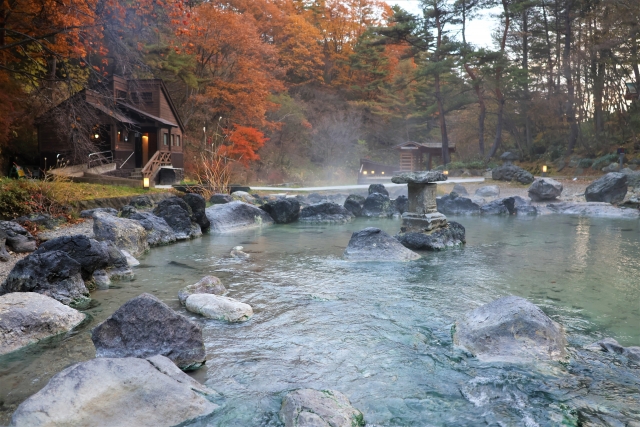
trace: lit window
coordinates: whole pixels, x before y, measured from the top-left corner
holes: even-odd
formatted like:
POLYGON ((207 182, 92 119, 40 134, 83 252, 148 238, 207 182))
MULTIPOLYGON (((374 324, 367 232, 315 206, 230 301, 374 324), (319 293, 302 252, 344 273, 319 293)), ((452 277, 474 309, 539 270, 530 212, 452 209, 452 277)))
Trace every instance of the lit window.
POLYGON ((169 134, 165 133, 163 135, 163 145, 167 146, 168 144, 168 135, 169 134))

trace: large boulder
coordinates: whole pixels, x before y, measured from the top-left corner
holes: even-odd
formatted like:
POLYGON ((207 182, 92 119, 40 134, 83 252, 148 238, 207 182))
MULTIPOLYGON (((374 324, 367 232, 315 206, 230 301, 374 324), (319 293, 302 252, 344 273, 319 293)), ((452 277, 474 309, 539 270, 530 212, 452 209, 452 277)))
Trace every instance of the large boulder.
POLYGON ((519 155, 517 154, 518 153, 506 151, 508 152, 504 152, 500 157, 501 160, 506 162, 510 162, 519 160, 519 155))
POLYGON ((49 337, 71 330, 85 319, 86 315, 47 296, 32 292, 14 292, 0 296, 0 355, 6 354, 49 337))
POLYGON ((468 192, 466 188, 462 185, 458 183, 456 183, 453 188, 452 192, 454 192, 461 196, 468 196, 468 192))
POLYGON ((371 184, 368 189, 368 194, 370 195, 376 193, 378 193, 386 196, 389 197, 389 193, 388 191, 383 184, 371 184))
POLYGON ((640 212, 638 209, 620 208, 604 202, 588 202, 584 203, 574 202, 561 202, 559 203, 551 203, 547 205, 548 209, 555 213, 584 216, 620 218, 627 218, 636 219, 640 216, 640 212))
POLYGON ((537 178, 528 189, 529 198, 530 196, 533 201, 544 201, 557 199, 561 194, 563 190, 563 185, 559 182, 550 178, 537 178))
POLYGON ((113 208, 108 207, 106 208, 99 208, 89 209, 81 211, 80 216, 82 218, 93 218, 95 214, 100 213, 116 216, 118 215, 118 211, 117 210, 113 208))
POLYGON ((356 217, 361 216, 362 207, 365 201, 365 197, 358 195, 353 194, 348 196, 344 203, 344 208, 350 212, 356 217))
POLYGON ((628 187, 637 189, 640 188, 640 171, 635 171, 629 168, 625 168, 619 171, 627 176, 627 181, 628 187))
POLYGON ((531 184, 534 180, 533 175, 529 172, 519 167, 512 164, 506 164, 495 168, 492 171, 492 179, 496 180, 507 181, 516 181, 522 184, 531 184))
POLYGON ((108 318, 93 329, 91 338, 96 348, 96 357, 135 357, 144 358, 159 354, 170 358, 180 369, 187 370, 196 369, 205 363, 205 351, 201 327, 187 318, 175 312, 160 300, 152 295, 145 293, 126 302, 108 318))
POLYGON ((176 368, 165 356, 155 356, 147 359, 127 358, 116 358, 94 359, 73 365, 56 374, 44 388, 24 401, 13 414, 10 426, 50 427, 67 426, 88 427, 92 426, 111 427, 131 426, 142 427, 156 427, 181 425, 214 412, 218 406, 207 399, 207 395, 215 396, 215 392, 207 388, 176 368))
POLYGON ((130 199, 129 204, 135 208, 141 209, 152 208, 154 204, 150 197, 147 195, 137 195, 139 196, 135 196, 130 199))
POLYGON ((190 206, 182 199, 178 197, 171 197, 160 202, 153 211, 153 214, 164 219, 170 227, 174 230, 177 240, 183 240, 191 238, 199 237, 202 233, 200 226, 196 223, 192 221, 192 211, 190 206))
POLYGON ((467 197, 460 197, 457 193, 453 192, 448 195, 436 198, 437 208, 438 212, 448 215, 479 214, 481 213, 481 204, 467 197))
POLYGON ((197 294, 208 294, 223 295, 228 292, 220 280, 220 279, 214 276, 205 276, 195 284, 189 285, 181 289, 178 293, 178 298, 181 304, 185 305, 187 299, 190 295, 197 294))
POLYGON ((7 235, 5 231, 0 229, 0 262, 6 262, 10 260, 12 258, 6 249, 6 243, 7 235))
POLYGON ((211 319, 222 320, 230 322, 243 322, 249 320, 253 314, 252 306, 228 297, 207 293, 198 293, 188 296, 185 302, 185 306, 188 311, 198 314, 211 319))
POLYGON ((368 195, 364 202, 361 212, 361 216, 370 218, 381 217, 387 217, 393 214, 395 206, 393 206, 388 196, 377 192, 375 192, 368 195))
POLYGON ((271 216, 275 223, 281 224, 285 224, 297 221, 300 213, 300 202, 294 198, 282 198, 274 201, 270 201, 259 207, 271 216))
POLYGON ((479 188, 475 191, 475 195, 481 197, 498 197, 500 194, 500 190, 499 186, 495 185, 487 185, 489 186, 484 186, 479 188))
POLYGON ((206 231, 210 228, 210 223, 206 215, 205 208, 206 210, 206 203, 205 199, 201 195, 194 193, 189 193, 183 196, 183 200, 188 204, 191 209, 192 213, 192 220, 199 225, 202 231, 206 231))
POLYGON ((0 228, 6 235, 6 246, 15 253, 24 253, 36 251, 36 240, 26 229, 17 223, 12 221, 0 221, 0 228))
POLYGON ((95 270, 108 268, 109 255, 105 247, 99 242, 84 235, 74 235, 70 236, 62 236, 43 242, 34 254, 37 254, 54 251, 60 251, 64 252, 81 265, 81 272, 84 280, 89 280, 95 270))
POLYGON ((285 427, 365 427, 364 415, 352 406, 346 395, 334 390, 299 389, 288 393, 283 400, 280 411, 280 418, 285 427))
POLYGON ((317 223, 343 223, 351 221, 353 218, 353 214, 343 207, 335 203, 329 202, 325 202, 305 207, 301 210, 299 220, 300 222, 317 223))
POLYGON ((4 282, 0 286, 0 295, 12 292, 34 292, 46 295, 64 304, 84 309, 90 301, 89 294, 81 275, 82 266, 65 252, 61 251, 50 251, 48 252, 31 254, 17 262, 4 282))
POLYGON ((245 191, 235 191, 231 193, 231 197, 234 201, 238 201, 243 202, 250 204, 255 204, 256 202, 256 198, 247 192, 245 191))
POLYGON ((156 246, 165 245, 173 243, 177 240, 175 232, 164 219, 149 212, 140 212, 131 206, 127 205, 121 208, 121 217, 134 220, 140 223, 147 232, 147 241, 150 246, 156 246))
POLYGON ((430 233, 404 232, 398 233, 395 237, 404 246, 412 250, 424 250, 437 251, 456 246, 466 243, 464 226, 454 221, 449 221, 446 227, 439 228, 430 233))
POLYGON ((98 243, 100 243, 106 251, 108 258, 107 262, 108 266, 106 270, 109 280, 134 280, 134 274, 130 267, 126 255, 111 241, 103 241, 98 243))
POLYGON ((120 218, 104 213, 98 212, 93 214, 94 221, 93 228, 95 238, 99 241, 113 241, 119 249, 123 249, 135 256, 141 255, 149 249, 149 245, 147 241, 147 232, 144 227, 134 220, 124 218, 120 218))
POLYGON ((214 205, 206 209, 206 214, 211 224, 210 230, 214 232, 228 232, 256 228, 273 224, 273 220, 269 214, 254 205, 238 201, 234 201, 229 203, 214 205))
POLYGON ((591 183, 585 190, 585 197, 588 202, 604 202, 613 204, 617 204, 623 201, 627 191, 627 175, 620 173, 616 173, 612 172, 605 175, 591 183))
POLYGON ((463 316, 455 325, 454 344, 462 347, 483 361, 500 361, 515 362, 532 359, 555 360, 562 360, 567 356, 565 335, 563 327, 552 320, 539 308, 525 299, 515 296, 507 296, 477 308, 463 316))
POLYGON ((504 198, 497 199, 489 203, 482 205, 481 212, 483 215, 518 214, 534 214, 537 212, 535 208, 530 205, 530 201, 519 196, 512 196, 504 198))
POLYGON ((354 261, 374 261, 378 262, 391 261, 406 261, 418 259, 420 256, 402 245, 399 241, 378 228, 370 227, 353 233, 347 247, 344 252, 343 258, 354 261))
POLYGON ((52 230, 56 228, 67 221, 62 217, 52 217, 51 215, 42 213, 31 213, 31 214, 19 217, 13 220, 21 225, 24 225, 28 223, 35 224, 39 227, 48 230, 52 230))

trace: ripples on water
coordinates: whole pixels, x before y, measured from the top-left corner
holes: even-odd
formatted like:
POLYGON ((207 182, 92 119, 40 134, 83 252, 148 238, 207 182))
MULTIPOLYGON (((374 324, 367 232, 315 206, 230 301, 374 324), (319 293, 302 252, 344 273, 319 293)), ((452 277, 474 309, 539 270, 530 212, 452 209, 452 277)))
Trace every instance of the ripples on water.
POLYGON ((333 226, 288 225, 229 235, 208 235, 201 239, 153 250, 143 259, 134 282, 117 283, 117 288, 93 293, 100 305, 88 311, 93 319, 72 336, 28 349, 0 360, 0 422, 6 422, 17 404, 45 385, 52 375, 71 364, 94 357, 89 331, 126 301, 143 292, 150 292, 203 326, 208 363, 192 375, 223 395, 221 408, 213 417, 193 425, 230 426, 279 426, 278 413, 282 396, 289 390, 302 387, 344 391, 371 426, 536 426, 577 425, 577 410, 583 408, 626 420, 640 420, 640 368, 619 357, 586 351, 582 347, 608 335, 627 345, 640 345, 640 228, 637 221, 546 216, 529 218, 457 218, 467 229, 467 244, 464 248, 425 254, 423 259, 409 263, 348 263, 340 258, 352 232, 374 224, 394 234, 401 224, 393 220, 365 221, 333 226), (452 346, 451 326, 462 313, 509 293, 528 298, 567 329, 571 357, 569 363, 540 364, 536 366, 481 363, 452 346), (231 325, 191 315, 178 305, 177 290, 209 273, 219 276, 230 292, 229 296, 253 305, 255 315, 249 322, 231 325), (231 248, 239 244, 253 256, 248 263, 228 257, 231 248))

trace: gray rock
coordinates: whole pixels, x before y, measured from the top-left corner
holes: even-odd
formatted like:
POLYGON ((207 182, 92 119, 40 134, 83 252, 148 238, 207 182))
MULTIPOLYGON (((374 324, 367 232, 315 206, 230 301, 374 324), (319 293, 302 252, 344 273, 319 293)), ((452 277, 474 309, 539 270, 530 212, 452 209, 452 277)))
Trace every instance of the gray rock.
POLYGON ((622 202, 627 192, 627 175, 613 172, 607 174, 591 183, 585 190, 585 197, 588 202, 604 202, 614 204, 622 202))
POLYGON ((58 227, 67 221, 63 218, 59 217, 55 218, 48 214, 38 213, 33 213, 28 215, 16 218, 14 221, 22 225, 28 222, 35 224, 44 229, 52 230, 58 227))
POLYGON ((24 401, 13 414, 10 427, 28 426, 32 427, 83 426, 119 427, 124 426, 149 427, 176 426, 213 413, 218 407, 205 396, 216 394, 177 369, 165 357, 157 356, 146 359, 127 358, 109 359, 94 359, 70 366, 54 376, 44 388, 24 401))
POLYGON ((396 175, 392 177, 392 182, 398 184, 408 183, 417 184, 421 184, 432 183, 440 181, 446 181, 448 177, 439 171, 424 171, 422 172, 403 172, 396 175))
POLYGON ((392 215, 395 210, 395 206, 393 206, 388 196, 377 192, 375 192, 368 195, 363 204, 360 216, 369 218, 382 217, 387 217, 392 215))
POLYGON ((394 237, 403 245, 412 250, 424 250, 437 251, 456 246, 466 243, 464 226, 454 221, 449 221, 446 227, 439 228, 430 233, 404 232, 399 233, 394 237))
POLYGON ((634 347, 626 347, 624 353, 624 354, 628 359, 633 361, 636 362, 640 362, 640 347, 636 346, 632 346, 634 347))
POLYGON ((343 394, 334 390, 326 390, 300 389, 288 393, 283 400, 280 412, 280 418, 285 427, 365 427, 364 415, 352 406, 348 398, 343 394))
POLYGON ((142 225, 136 221, 124 218, 120 218, 110 215, 98 212, 93 214, 94 221, 93 228, 95 238, 99 241, 113 241, 120 250, 124 249, 135 256, 139 256, 149 249, 149 245, 147 241, 147 232, 142 225))
POLYGON ((143 209, 148 208, 152 208, 154 204, 150 197, 146 195, 137 195, 139 196, 135 196, 130 199, 129 204, 135 208, 141 208, 143 209))
POLYGON ((164 218, 157 216, 150 212, 139 212, 130 206, 124 206, 121 210, 121 216, 139 222, 147 232, 147 241, 151 247, 156 246, 165 245, 173 243, 177 240, 175 231, 167 223, 164 218))
POLYGON ((109 255, 105 247, 99 242, 93 239, 90 239, 84 235, 73 235, 71 236, 62 236, 42 243, 34 254, 39 254, 54 251, 60 251, 64 252, 81 265, 81 271, 83 280, 89 280, 93 274, 95 270, 108 268, 109 255))
POLYGON ((89 294, 81 275, 81 264, 62 251, 52 251, 41 253, 33 253, 17 262, 9 274, 4 283, 0 285, 0 295, 13 292, 34 292, 49 296, 64 304, 79 308, 85 308, 90 301, 89 294))
POLYGON ((232 202, 234 200, 230 195, 226 194, 215 194, 210 197, 209 203, 214 204, 224 204, 232 202))
POLYGON ((407 196, 401 195, 400 194, 393 202, 395 205, 395 209, 397 213, 401 215, 406 212, 408 212, 409 204, 407 196))
POLYGON ((519 160, 519 155, 517 154, 518 153, 506 151, 508 152, 504 152, 500 157, 501 160, 503 161, 507 161, 512 162, 510 161, 515 161, 519 160))
POLYGON ((14 292, 0 296, 0 355, 6 354, 49 337, 71 330, 85 319, 85 315, 47 296, 31 292, 14 292))
POLYGON ((353 214, 343 207, 335 203, 329 202, 321 203, 305 207, 301 210, 299 220, 300 222, 319 223, 343 223, 351 221, 353 218, 353 214))
POLYGON ((485 186, 481 187, 476 190, 475 195, 481 197, 498 197, 500 194, 500 190, 499 186, 495 185, 488 185, 490 186, 485 186))
POLYGON ((481 204, 480 204, 469 198, 465 197, 459 197, 457 193, 453 192, 448 195, 436 198, 437 208, 438 212, 448 215, 477 214, 481 214, 481 204))
POLYGON ((558 360, 564 359, 567 355, 565 334, 562 326, 552 320, 536 306, 525 299, 514 296, 507 296, 484 305, 464 315, 455 325, 454 344, 462 347, 483 361, 497 361, 518 362, 531 359, 558 360))
POLYGON ((456 183, 453 188, 452 192, 454 192, 461 196, 467 196, 468 194, 468 192, 464 186, 460 184, 456 183))
POLYGON ((0 229, 0 262, 6 262, 10 260, 11 258, 10 254, 7 251, 6 247, 6 243, 7 235, 5 231, 0 229))
POLYGON ((355 261, 374 261, 379 262, 392 261, 408 261, 418 259, 421 256, 404 247, 399 241, 378 228, 370 227, 353 233, 347 247, 344 252, 343 257, 348 260, 355 261))
POLYGON ((618 343, 615 339, 611 338, 606 338, 597 342, 597 343, 601 348, 604 351, 612 353, 620 354, 624 353, 624 347, 618 343))
POLYGON ((185 302, 186 309, 191 312, 202 315, 205 317, 218 320, 222 320, 230 322, 243 322, 249 320, 253 314, 252 306, 228 297, 212 294, 199 293, 188 296, 185 302))
POLYGON ((6 246, 15 253, 24 253, 36 251, 36 240, 29 232, 16 222, 10 221, 0 221, 0 228, 6 235, 6 246))
POLYGON ((371 184, 368 189, 368 194, 370 195, 374 193, 378 193, 384 195, 388 197, 389 193, 383 184, 371 184))
POLYGON ((297 221, 300 213, 300 205, 299 201, 293 198, 282 198, 274 201, 270 201, 259 207, 271 216, 275 223, 282 224, 291 223, 297 221))
POLYGON ((200 326, 174 311, 154 296, 145 293, 128 301, 117 310, 108 318, 92 330, 92 340, 96 349, 96 357, 133 357, 144 358, 159 354, 170 358, 180 369, 187 370, 196 369, 205 363, 205 352, 202 333, 200 326))
POLYGON ((353 194, 348 196, 344 203, 344 208, 350 212, 356 217, 361 216, 362 207, 365 201, 365 197, 358 195, 353 194))
POLYGON ((536 178, 528 190, 528 193, 532 200, 536 201, 540 201, 553 200, 559 198, 563 190, 563 185, 559 182, 550 178, 536 178))
POLYGON ((618 163, 610 163, 609 165, 604 167, 601 169, 602 171, 607 173, 610 172, 616 172, 620 171, 620 167, 618 163))
POLYGON ((534 180, 533 175, 529 172, 519 167, 512 164, 506 164, 495 168, 492 171, 492 179, 496 180, 507 181, 516 181, 522 184, 531 184, 534 180))
POLYGON ((214 276, 205 276, 195 284, 189 285, 181 289, 178 293, 178 298, 181 304, 185 305, 186 300, 190 295, 197 294, 208 294, 223 295, 228 292, 220 280, 220 279, 214 276))
POLYGON ((231 193, 231 197, 234 201, 238 201, 250 204, 256 204, 256 198, 247 192, 243 191, 236 191, 231 193))
POLYGON ((538 214, 538 210, 535 206, 527 205, 523 205, 521 206, 516 206, 515 211, 516 215, 536 215, 538 214))
POLYGON ((498 199, 485 204, 481 208, 481 213, 484 215, 495 215, 510 214, 508 206, 504 204, 505 199, 498 199))
POLYGON ((210 230, 214 232, 229 232, 247 229, 258 228, 274 224, 273 220, 269 214, 257 207, 243 202, 236 201, 225 204, 220 204, 212 206, 206 209, 206 213, 211 225, 210 230))
POLYGON ((135 267, 140 265, 140 262, 127 251, 123 249, 121 252, 125 258, 128 266, 131 267, 135 267))
POLYGON ((630 168, 632 167, 637 169, 637 165, 630 165, 630 167, 626 168, 622 169, 621 172, 627 176, 627 181, 628 187, 633 188, 640 188, 640 172, 636 172, 635 169, 630 168))
POLYGON ((105 249, 108 255, 108 262, 107 273, 110 280, 134 280, 134 274, 129 265, 127 258, 121 250, 117 248, 114 242, 110 241, 99 242, 105 249))
POLYGON ((207 231, 210 227, 210 223, 206 215, 205 208, 206 210, 206 201, 201 195, 193 193, 189 193, 183 196, 183 200, 190 206, 192 213, 192 220, 199 225, 202 231, 207 231))
POLYGON ((585 203, 575 202, 562 202, 560 203, 553 203, 546 205, 550 210, 555 213, 574 215, 599 217, 622 218, 638 218, 640 215, 640 211, 633 209, 619 208, 603 202, 589 202, 585 203))
POLYGON ((243 252, 244 248, 243 246, 235 246, 230 252, 230 256, 237 259, 243 260, 247 260, 250 258, 250 254, 243 252))
POLYGON ((103 270, 95 270, 92 275, 92 279, 96 286, 97 290, 108 290, 111 284, 111 280, 107 271, 103 270))
POLYGON ((95 213, 102 213, 114 216, 118 216, 118 212, 116 209, 112 208, 93 208, 95 209, 90 209, 81 211, 80 216, 82 218, 93 218, 95 213))
POLYGON ((190 206, 184 200, 177 197, 171 197, 160 202, 157 207, 153 210, 153 214, 164 219, 167 223, 174 231, 177 240, 183 240, 198 237, 202 235, 201 227, 196 222, 192 221, 192 217, 193 213, 190 206))
POLYGON ((530 207, 530 202, 519 196, 514 196, 493 200, 495 201, 485 204, 481 207, 481 213, 484 215, 495 215, 508 214, 512 215, 518 213, 518 209, 520 209, 521 214, 531 214, 535 211, 530 207))

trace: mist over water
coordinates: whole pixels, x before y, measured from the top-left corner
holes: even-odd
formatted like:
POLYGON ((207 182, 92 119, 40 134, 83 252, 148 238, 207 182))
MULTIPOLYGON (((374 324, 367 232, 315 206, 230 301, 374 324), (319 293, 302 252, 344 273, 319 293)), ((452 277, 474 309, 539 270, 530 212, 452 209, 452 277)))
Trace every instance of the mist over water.
POLYGON ((400 227, 399 220, 359 220, 343 225, 287 225, 228 235, 206 235, 202 239, 154 249, 142 259, 135 282, 118 283, 112 289, 92 294, 100 304, 88 312, 93 318, 71 337, 32 347, 0 360, 0 424, 7 423, 16 405, 44 386, 53 375, 73 363, 95 356, 89 330, 128 300, 144 292, 152 293, 175 309, 203 325, 208 362, 191 375, 222 394, 219 410, 211 417, 193 425, 230 426, 279 426, 278 413, 282 397, 290 390, 302 387, 340 390, 363 412, 369 426, 576 425, 576 409, 591 407, 630 419, 640 419, 640 368, 619 357, 582 348, 603 337, 613 337, 625 346, 640 345, 640 225, 637 221, 551 216, 533 217, 450 217, 467 228, 467 246, 424 255, 423 259, 408 263, 352 263, 340 259, 352 232, 374 225, 394 234, 400 227), (569 362, 520 365, 480 362, 452 346, 451 326, 462 313, 510 293, 532 301, 567 329, 570 358, 569 362), (220 277, 232 298, 251 304, 256 315, 247 323, 231 324, 201 318, 185 311, 177 300, 177 290, 209 273, 220 277), (227 256, 231 247, 242 244, 252 259, 246 263, 227 256))

